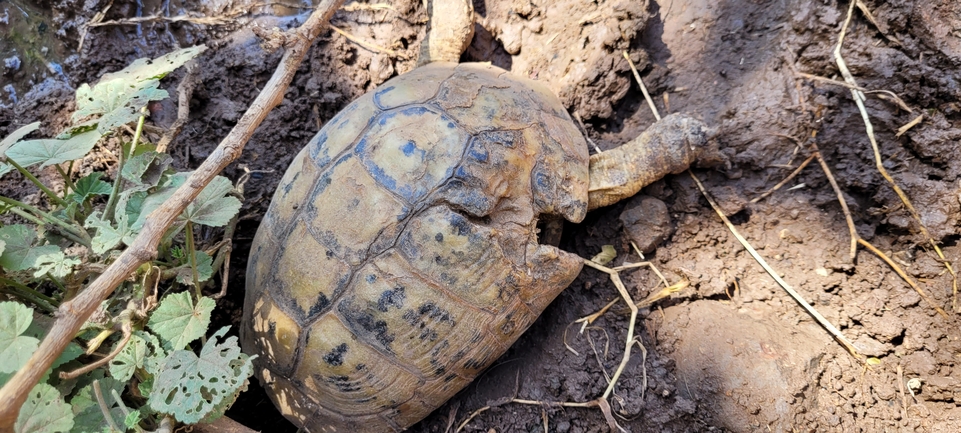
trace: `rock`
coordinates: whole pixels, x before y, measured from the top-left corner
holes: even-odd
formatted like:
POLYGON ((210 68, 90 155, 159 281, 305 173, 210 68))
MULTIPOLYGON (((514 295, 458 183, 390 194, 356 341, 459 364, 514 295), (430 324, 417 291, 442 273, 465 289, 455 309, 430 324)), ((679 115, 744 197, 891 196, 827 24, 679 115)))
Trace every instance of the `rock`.
POLYGON ((663 201, 649 196, 637 195, 630 200, 619 218, 629 239, 633 242, 641 252, 646 253, 651 252, 674 233, 667 207, 663 201))
POLYGON ((732 432, 751 431, 791 432, 796 414, 816 410, 817 401, 804 398, 805 391, 816 379, 819 372, 818 363, 829 338, 816 335, 813 327, 790 326, 773 319, 756 319, 715 301, 697 301, 688 305, 674 306, 664 309, 665 323, 659 330, 659 348, 674 347, 674 352, 667 355, 675 361, 680 393, 694 399, 702 417, 710 424, 732 432))

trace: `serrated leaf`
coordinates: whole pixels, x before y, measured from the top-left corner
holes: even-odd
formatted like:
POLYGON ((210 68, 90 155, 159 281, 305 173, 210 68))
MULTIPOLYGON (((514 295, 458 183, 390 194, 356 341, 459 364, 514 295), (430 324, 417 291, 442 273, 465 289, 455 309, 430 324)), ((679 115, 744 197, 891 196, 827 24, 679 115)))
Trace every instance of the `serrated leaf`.
MULTIPOLYGON (((198 276, 198 282, 203 282, 211 278, 213 274, 212 261, 212 257, 202 251, 195 251, 195 257, 196 269, 198 276)), ((177 280, 179 283, 187 285, 193 285, 192 269, 186 267, 178 271, 177 280)))
POLYGON ((617 256, 616 251, 612 245, 602 245, 602 251, 593 257, 592 257, 591 261, 601 265, 605 265, 611 261, 617 256))
MULTIPOLYGON (((161 363, 167 354, 161 343, 154 334, 144 331, 135 331, 133 334, 143 339, 148 345, 148 355, 144 361, 144 368, 151 376, 157 374, 161 363)), ((146 396, 147 392, 143 394, 146 396)))
POLYGON ((99 179, 103 176, 103 172, 94 172, 76 182, 74 190, 69 196, 78 204, 82 204, 89 198, 98 195, 107 195, 111 193, 112 189, 110 184, 99 179))
POLYGON ((154 80, 134 82, 119 78, 108 78, 106 74, 95 87, 91 87, 86 84, 81 85, 76 92, 77 109, 72 116, 72 120, 76 122, 91 116, 100 116, 97 122, 97 131, 101 134, 105 134, 118 127, 138 120, 141 115, 140 111, 151 101, 166 99, 169 95, 167 91, 158 88, 159 82, 154 80))
MULTIPOLYGON (((88 384, 79 390, 70 401, 75 423, 70 433, 100 433, 108 425, 96 399, 92 383, 88 384)), ((124 415, 118 406, 116 401, 112 396, 114 389, 119 393, 123 391, 125 384, 110 377, 106 377, 98 380, 99 385, 106 404, 116 424, 123 423, 124 415)))
POLYGON ((195 200, 188 206, 183 215, 185 219, 194 223, 215 227, 225 226, 239 211, 241 203, 236 197, 227 195, 233 190, 233 185, 227 178, 217 175, 208 186, 203 189, 195 200))
POLYGON ((32 321, 33 310, 17 302, 6 301, 8 302, 0 302, 0 372, 9 373, 15 372, 25 363, 38 347, 39 339, 29 336, 23 335, 28 329, 32 321))
POLYGON ((253 372, 251 358, 241 352, 237 344, 237 337, 229 337, 219 344, 217 340, 225 334, 228 328, 224 327, 211 336, 202 349, 199 357, 191 351, 179 350, 170 353, 164 362, 159 375, 155 379, 154 388, 147 404, 156 411, 173 415, 177 420, 186 423, 208 422, 220 417, 247 385, 247 380, 253 372))
POLYGON ((127 430, 132 429, 140 423, 142 419, 141 411, 139 409, 131 411, 127 414, 124 420, 124 425, 127 430))
POLYGON ((96 131, 89 131, 64 139, 43 139, 22 141, 17 143, 6 152, 6 156, 24 167, 40 164, 40 168, 83 158, 95 145, 102 135, 96 131))
POLYGON ((45 383, 39 383, 31 391, 21 409, 13 430, 18 433, 49 433, 70 431, 74 424, 74 418, 70 404, 64 402, 58 391, 53 387, 45 383))
POLYGON ((42 255, 38 257, 35 266, 37 269, 34 273, 34 277, 38 278, 42 277, 48 273, 55 278, 62 278, 72 273, 74 266, 81 264, 80 260, 75 258, 66 256, 63 252, 58 250, 58 251, 42 255))
POLYGON ((7 150, 14 144, 27 135, 40 128, 40 122, 35 122, 19 128, 3 139, 0 143, 0 158, 4 157, 7 150))
MULTIPOLYGON (((146 342, 141 338, 137 336, 132 336, 118 355, 109 362, 109 370, 112 377, 122 382, 128 381, 133 375, 136 369, 143 367, 148 351, 146 342)), ((120 344, 121 340, 116 343, 120 344)), ((116 350, 116 346, 112 350, 116 350)))
POLYGON ((215 305, 215 301, 208 297, 202 297, 195 306, 191 295, 187 292, 171 293, 164 297, 157 309, 152 313, 148 321, 148 325, 161 340, 166 350, 176 350, 184 348, 191 342, 204 335, 210 322, 210 315, 215 305))
MULTIPOLYGON (((196 224, 200 224, 215 227, 226 225, 233 216, 239 211, 241 203, 237 198, 225 195, 234 189, 229 180, 222 176, 217 176, 199 193, 197 198, 193 201, 177 219, 171 230, 177 230, 189 220, 196 224)), ((131 226, 136 230, 140 229, 147 216, 167 199, 186 181, 190 174, 189 171, 173 174, 164 185, 145 199, 141 212, 136 222, 131 226)))
POLYGON ((91 240, 91 250, 96 254, 101 255, 114 248, 119 245, 124 236, 130 231, 125 218, 120 220, 119 227, 114 227, 107 221, 102 220, 99 212, 95 212, 86 219, 85 227, 89 229, 96 229, 96 233, 91 240))
POLYGON ((0 254, 0 267, 9 271, 18 271, 30 268, 34 266, 38 257, 47 254, 59 251, 59 247, 54 245, 34 246, 33 244, 37 237, 36 231, 30 226, 20 224, 17 224, 0 227, 0 240, 5 241, 5 248, 2 254, 0 254))
POLYGON ((206 50, 206 46, 201 45, 191 47, 178 50, 164 55, 152 60, 143 58, 136 60, 125 68, 119 71, 103 75, 101 80, 121 79, 130 82, 137 82, 147 80, 158 80, 175 70, 206 50))
POLYGON ((152 151, 148 151, 132 157, 125 164, 122 170, 122 177, 132 182, 136 185, 148 188, 156 186, 161 179, 164 172, 172 163, 172 159, 169 155, 152 151))

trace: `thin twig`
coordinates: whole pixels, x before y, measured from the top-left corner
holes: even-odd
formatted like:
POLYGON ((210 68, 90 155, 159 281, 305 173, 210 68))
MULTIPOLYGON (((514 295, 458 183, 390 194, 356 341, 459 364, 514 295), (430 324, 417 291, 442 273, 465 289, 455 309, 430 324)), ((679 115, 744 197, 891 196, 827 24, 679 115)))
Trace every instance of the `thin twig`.
POLYGON ((373 43, 365 41, 335 26, 330 25, 330 29, 341 35, 350 41, 355 43, 368 50, 387 54, 392 57, 395 57, 401 59, 406 59, 406 54, 385 48, 373 43))
POLYGON ((770 189, 757 197, 751 200, 750 203, 756 203, 770 195, 782 187, 790 181, 800 173, 800 172, 819 154, 815 153, 811 155, 804 161, 790 174, 780 182, 770 189))
POLYGON ((777 274, 750 244, 736 229, 726 216, 710 194, 706 190, 698 178, 689 170, 688 172, 706 199, 728 228, 741 244, 775 281, 827 331, 859 361, 862 357, 852 343, 832 324, 815 309, 777 274))
POLYGON ((656 120, 662 120, 655 105, 635 66, 631 60, 626 50, 622 52, 624 57, 627 60, 635 78, 640 87, 645 98, 656 120))
POLYGON ((292 31, 285 53, 277 70, 240 120, 205 161, 173 195, 148 217, 141 232, 132 243, 104 272, 76 297, 60 306, 56 320, 37 350, 0 391, 0 433, 12 433, 19 411, 30 391, 72 339, 81 326, 114 289, 141 265, 153 259, 157 253, 157 246, 166 230, 212 179, 241 155, 243 148, 270 110, 281 102, 285 91, 314 40, 344 0, 323 0, 301 27, 292 31))
POLYGON ((838 86, 845 87, 849 89, 861 91, 866 94, 878 94, 879 99, 887 100, 888 98, 883 95, 889 96, 892 101, 900 108, 905 111, 911 113, 913 111, 898 95, 891 91, 887 90, 869 90, 856 85, 849 84, 849 83, 802 72, 797 71, 795 74, 808 79, 838 86))
POLYGON ((928 303, 944 318, 948 318, 947 313, 934 302, 934 300, 929 297, 926 292, 922 289, 892 260, 886 255, 870 243, 858 237, 858 242, 863 246, 877 255, 881 258, 928 303))
POLYGON ((815 150, 815 154, 821 167, 837 196, 848 226, 851 239, 849 253, 849 259, 853 262, 856 256, 857 250, 857 241, 860 237, 856 229, 853 219, 841 190, 826 162, 821 155, 816 143, 812 142, 812 146, 815 150))
MULTIPOLYGON (((873 126, 864 103, 864 95, 860 91, 851 89, 852 96, 861 114, 870 143, 874 152, 876 168, 879 172, 891 186, 911 215, 917 221, 923 237, 928 240, 937 254, 940 260, 952 276, 953 296, 952 302, 956 313, 958 310, 957 300, 958 286, 957 276, 951 264, 945 257, 941 249, 928 231, 919 214, 907 196, 886 170, 883 164, 882 157, 875 136, 873 126)), ((853 16, 853 12, 856 2, 852 2, 849 7, 847 15, 838 38, 838 42, 834 50, 834 54, 839 70, 847 83, 857 87, 857 82, 848 68, 841 54, 841 50, 846 32, 853 16)))
POLYGON ((585 259, 583 264, 606 273, 614 284, 620 294, 631 310, 624 353, 620 364, 611 379, 611 381, 600 399, 605 400, 609 397, 612 391, 630 358, 630 354, 634 332, 636 317, 637 319, 638 309, 619 277, 618 272, 614 270, 585 259))

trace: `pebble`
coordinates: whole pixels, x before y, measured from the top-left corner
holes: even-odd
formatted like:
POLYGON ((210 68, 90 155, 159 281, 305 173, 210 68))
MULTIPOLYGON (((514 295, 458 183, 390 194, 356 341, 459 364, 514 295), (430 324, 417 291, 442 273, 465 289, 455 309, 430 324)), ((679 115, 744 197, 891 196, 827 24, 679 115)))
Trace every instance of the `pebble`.
POLYGON ((666 204, 661 200, 648 196, 635 196, 630 200, 619 218, 624 228, 625 233, 642 253, 649 253, 673 234, 674 230, 666 204))

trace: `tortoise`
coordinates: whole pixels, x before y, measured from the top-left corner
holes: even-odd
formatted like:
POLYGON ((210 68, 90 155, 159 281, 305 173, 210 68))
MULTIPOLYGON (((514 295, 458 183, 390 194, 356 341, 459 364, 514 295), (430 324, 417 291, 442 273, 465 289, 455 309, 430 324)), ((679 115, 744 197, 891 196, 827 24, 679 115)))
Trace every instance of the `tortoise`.
POLYGON ((289 420, 308 431, 398 432, 416 423, 459 391, 508 349, 548 305, 578 275, 583 263, 579 256, 538 242, 538 221, 555 215, 576 223, 584 219, 587 211, 629 196, 660 177, 686 169, 707 140, 703 123, 676 113, 661 120, 630 144, 589 157, 585 140, 556 96, 541 84, 486 64, 437 63, 428 64, 392 79, 353 102, 331 119, 294 159, 281 181, 252 244, 241 333, 245 351, 258 354, 256 372, 272 401, 289 420))

